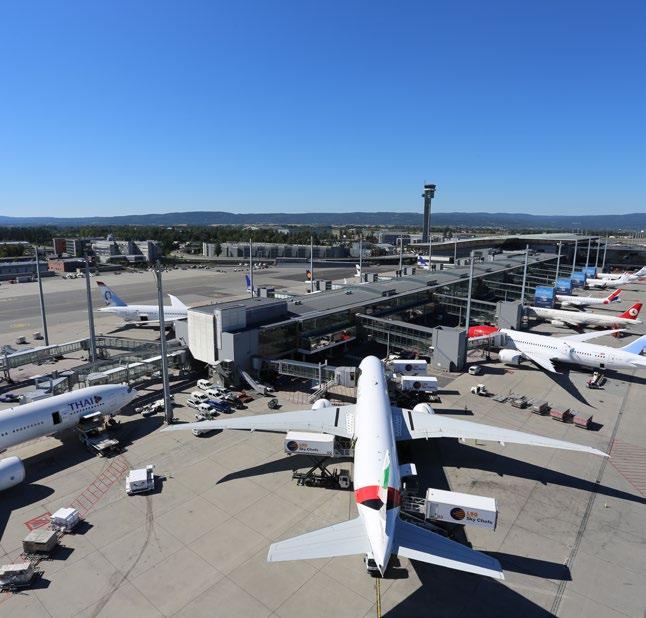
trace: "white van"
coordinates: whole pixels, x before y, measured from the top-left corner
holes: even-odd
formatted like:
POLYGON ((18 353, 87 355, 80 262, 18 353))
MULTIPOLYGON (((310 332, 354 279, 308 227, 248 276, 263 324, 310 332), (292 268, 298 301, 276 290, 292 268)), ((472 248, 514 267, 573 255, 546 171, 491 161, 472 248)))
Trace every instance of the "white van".
POLYGON ((201 389, 201 390, 205 391, 209 390, 212 386, 211 382, 205 379, 201 379, 197 381, 197 388, 201 389))
POLYGON ((205 402, 209 399, 209 396, 205 393, 201 391, 195 391, 191 393, 190 397, 193 399, 204 403, 205 402))

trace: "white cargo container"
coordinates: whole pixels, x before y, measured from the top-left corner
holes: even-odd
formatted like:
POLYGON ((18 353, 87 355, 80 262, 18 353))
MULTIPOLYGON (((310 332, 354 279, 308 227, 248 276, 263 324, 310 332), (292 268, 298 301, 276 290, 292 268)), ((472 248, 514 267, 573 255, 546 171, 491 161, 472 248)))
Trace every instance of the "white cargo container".
POLYGON ((126 478, 126 492, 129 495, 151 491, 155 488, 154 471, 154 465, 148 465, 146 468, 131 470, 126 478))
POLYGON ((497 522, 497 513, 496 502, 493 498, 429 488, 426 495, 426 518, 434 520, 465 525, 470 525, 495 530, 497 522))
POLYGON ((420 376, 426 375, 428 365, 426 360, 411 360, 397 359, 390 362, 394 373, 402 375, 420 376))
POLYGON ((413 391, 429 393, 435 393, 438 389, 438 381, 436 377, 422 376, 404 376, 401 377, 400 384, 402 391, 413 391))
POLYGON ((53 514, 50 517, 51 527, 56 530, 67 532, 71 532, 80 520, 80 514, 78 510, 70 507, 64 507, 59 509, 53 514))
POLYGON ((284 445, 285 453, 289 455, 294 454, 305 454, 331 457, 335 452, 335 436, 323 433, 290 431, 286 435, 284 445))

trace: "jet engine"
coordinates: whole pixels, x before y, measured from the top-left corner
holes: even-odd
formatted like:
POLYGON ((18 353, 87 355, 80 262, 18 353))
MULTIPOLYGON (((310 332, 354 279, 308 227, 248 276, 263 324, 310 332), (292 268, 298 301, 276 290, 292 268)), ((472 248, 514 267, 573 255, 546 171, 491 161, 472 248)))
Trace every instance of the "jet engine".
POLYGON ((499 353, 499 360, 506 364, 514 365, 519 366, 522 359, 522 354, 516 350, 502 349, 499 353))
POLYGON ((138 321, 139 319, 138 315, 136 311, 128 311, 121 314, 122 319, 127 322, 138 321))
POLYGON ((427 403, 418 403, 413 409, 413 411, 428 414, 435 414, 435 413, 431 405, 427 403))
POLYGON ((21 459, 15 456, 11 456, 0 460, 0 491, 3 491, 12 487, 24 481, 25 477, 25 469, 21 459))
POLYGON ((315 410, 323 408, 332 407, 331 403, 328 399, 322 398, 315 401, 316 402, 312 405, 312 409, 315 410))
POLYGON ((555 326, 560 327, 565 327, 566 325, 563 321, 559 320, 550 320, 550 323, 555 326))

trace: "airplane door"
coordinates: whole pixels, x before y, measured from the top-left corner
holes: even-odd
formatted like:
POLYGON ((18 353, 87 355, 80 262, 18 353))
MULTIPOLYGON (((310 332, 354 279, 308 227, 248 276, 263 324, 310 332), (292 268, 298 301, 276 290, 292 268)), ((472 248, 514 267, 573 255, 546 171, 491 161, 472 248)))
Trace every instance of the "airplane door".
POLYGON ((56 411, 52 413, 52 417, 53 423, 54 425, 58 425, 61 424, 62 420, 61 415, 59 411, 56 411))

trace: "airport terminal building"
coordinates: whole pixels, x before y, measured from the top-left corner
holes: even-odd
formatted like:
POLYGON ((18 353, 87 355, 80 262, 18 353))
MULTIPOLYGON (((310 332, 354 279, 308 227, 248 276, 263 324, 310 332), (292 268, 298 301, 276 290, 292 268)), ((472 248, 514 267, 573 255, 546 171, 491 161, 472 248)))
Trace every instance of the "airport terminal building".
MULTIPOLYGON (((387 338, 393 344, 421 354, 428 354, 432 327, 450 322, 459 324, 465 313, 469 282, 469 267, 430 272, 408 268, 399 276, 368 283, 352 283, 332 289, 305 295, 276 297, 271 290, 260 289, 256 297, 189 308, 187 324, 178 324, 178 337, 185 340, 195 360, 212 365, 219 360, 233 360, 240 369, 258 369, 262 360, 290 357, 316 361, 317 355, 348 344, 358 338, 369 338, 382 342, 387 338)), ((520 297, 525 254, 488 256, 489 260, 474 264, 473 287, 475 300, 471 304, 471 320, 496 321, 499 317, 496 302, 501 297, 511 301, 520 297)), ((543 253, 528 257, 527 295, 533 292, 533 288, 554 277, 556 255, 543 253)))

